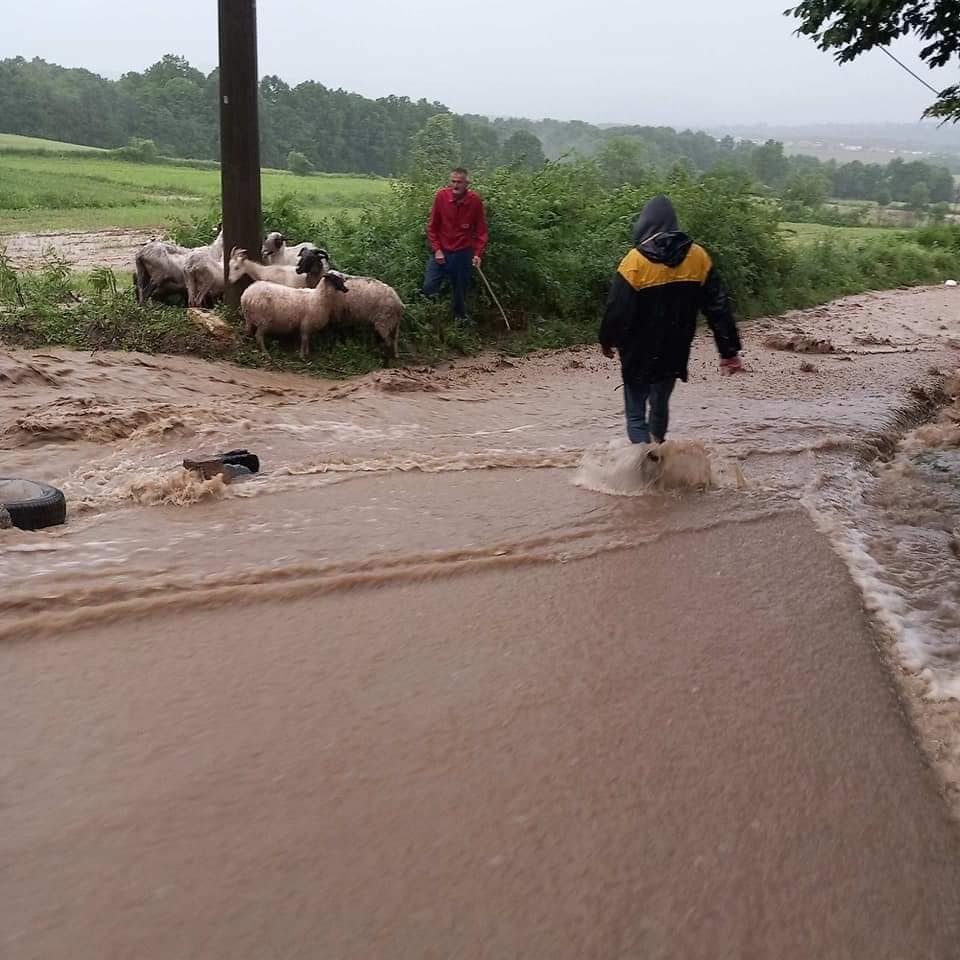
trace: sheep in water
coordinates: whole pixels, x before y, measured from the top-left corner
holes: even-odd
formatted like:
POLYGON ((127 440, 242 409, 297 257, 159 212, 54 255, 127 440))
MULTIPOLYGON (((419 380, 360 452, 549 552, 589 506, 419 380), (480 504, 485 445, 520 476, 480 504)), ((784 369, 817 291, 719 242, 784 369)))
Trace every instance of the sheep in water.
POLYGON ((263 265, 249 259, 247 251, 240 248, 232 248, 229 264, 229 281, 234 284, 244 275, 255 281, 267 281, 289 287, 298 288, 308 287, 313 288, 317 287, 321 278, 329 269, 329 257, 326 251, 318 248, 314 250, 307 269, 300 271, 292 265, 263 265))
MULTIPOLYGON (((335 323, 372 326, 394 358, 398 355, 398 344, 400 325, 404 309, 404 304, 395 290, 387 284, 372 278, 340 274, 336 271, 329 271, 329 262, 327 259, 327 271, 341 276, 349 285, 350 297, 333 297, 335 308, 331 321, 335 323)), ((296 271, 304 274, 315 270, 318 257, 313 251, 303 251, 296 271)))
POLYGON ((300 358, 307 359, 310 337, 314 330, 321 329, 330 321, 336 302, 351 295, 342 276, 335 272, 321 274, 317 287, 313 289, 298 289, 267 281, 256 281, 242 293, 240 304, 245 321, 245 332, 247 336, 254 334, 260 350, 266 352, 264 334, 279 335, 300 332, 300 358))
POLYGON ((296 266, 300 258, 305 250, 321 250, 316 245, 310 242, 303 242, 287 247, 287 239, 282 233, 274 231, 267 234, 262 245, 261 255, 263 264, 268 265, 283 265, 296 266))

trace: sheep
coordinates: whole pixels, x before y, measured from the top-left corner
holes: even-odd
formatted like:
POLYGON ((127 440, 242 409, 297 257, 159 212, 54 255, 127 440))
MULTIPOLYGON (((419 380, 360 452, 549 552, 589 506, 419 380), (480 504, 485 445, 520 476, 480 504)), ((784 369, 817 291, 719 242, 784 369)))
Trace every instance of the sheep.
MULTIPOLYGON (((139 303, 143 303, 151 299, 161 300, 172 295, 188 295, 188 288, 185 265, 193 249, 157 239, 146 242, 137 253, 135 259, 135 284, 139 303)), ((214 243, 222 245, 222 225, 217 224, 218 236, 214 243)))
MULTIPOLYGON (((404 304, 395 290, 384 282, 368 277, 358 277, 329 270, 328 264, 325 275, 336 274, 349 284, 350 298, 339 296, 334 298, 334 311, 330 321, 340 323, 372 326, 393 356, 397 358, 400 325, 404 309, 404 304)), ((310 251, 304 251, 296 268, 298 273, 307 273, 317 269, 318 255, 310 251)))
POLYGON ((135 259, 135 281, 138 302, 142 304, 153 298, 162 299, 173 294, 186 293, 186 282, 183 269, 189 248, 155 239, 145 243, 137 253, 135 259))
POLYGON ((213 242, 209 245, 192 249, 186 256, 183 269, 186 286, 188 307, 198 307, 210 305, 211 301, 221 298, 224 292, 223 247, 223 233, 221 229, 213 242))
POLYGON ((305 250, 316 250, 321 249, 311 242, 302 242, 291 247, 287 246, 287 238, 281 233, 275 231, 267 234, 262 245, 261 255, 263 264, 268 265, 286 265, 295 266, 298 262, 300 257, 305 250))
POLYGON ((233 284, 245 275, 256 281, 267 281, 289 287, 300 288, 306 287, 315 288, 329 267, 329 258, 325 250, 316 249, 308 268, 300 273, 294 266, 282 265, 263 265, 249 259, 249 255, 246 250, 236 247, 232 249, 229 264, 229 280, 233 284))
POLYGON ((242 293, 240 304, 245 321, 245 335, 255 334, 259 350, 266 352, 264 337, 267 332, 273 335, 289 334, 300 331, 300 357, 305 360, 308 356, 310 336, 314 330, 322 328, 329 322, 334 306, 334 301, 349 295, 349 288, 338 273, 323 273, 315 289, 297 289, 266 281, 256 281, 242 293))

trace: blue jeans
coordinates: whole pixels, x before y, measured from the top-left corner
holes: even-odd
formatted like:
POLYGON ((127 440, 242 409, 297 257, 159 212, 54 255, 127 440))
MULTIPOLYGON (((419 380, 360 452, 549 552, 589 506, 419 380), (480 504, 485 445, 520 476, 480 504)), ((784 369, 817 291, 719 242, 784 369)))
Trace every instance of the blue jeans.
POLYGON ((652 383, 644 383, 624 381, 623 385, 628 438, 633 443, 649 443, 653 437, 658 441, 665 439, 669 416, 669 400, 675 384, 675 377, 652 383))
POLYGON ((445 263, 438 263, 432 254, 427 262, 423 286, 423 293, 429 297, 437 296, 444 281, 449 281, 453 295, 453 311, 456 318, 466 318, 465 299, 472 269, 473 249, 467 249, 450 252, 444 251, 445 263))

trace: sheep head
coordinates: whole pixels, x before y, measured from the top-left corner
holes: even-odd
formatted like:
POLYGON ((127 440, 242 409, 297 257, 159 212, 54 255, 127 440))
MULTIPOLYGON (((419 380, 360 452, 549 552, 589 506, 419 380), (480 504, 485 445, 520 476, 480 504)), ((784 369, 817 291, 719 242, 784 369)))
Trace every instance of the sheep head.
POLYGON ((248 254, 246 250, 238 247, 233 247, 230 254, 228 278, 230 283, 235 283, 245 274, 248 258, 248 254))
POLYGON ((264 258, 276 254, 286 242, 285 236, 279 232, 274 231, 267 234, 264 240, 261 253, 264 258))
POLYGON ((305 248, 300 252, 296 269, 297 274, 314 274, 325 275, 330 269, 330 260, 328 252, 321 248, 305 248))
POLYGON ((328 284, 341 293, 347 293, 349 289, 344 276, 337 271, 323 273, 322 277, 323 281, 328 284))

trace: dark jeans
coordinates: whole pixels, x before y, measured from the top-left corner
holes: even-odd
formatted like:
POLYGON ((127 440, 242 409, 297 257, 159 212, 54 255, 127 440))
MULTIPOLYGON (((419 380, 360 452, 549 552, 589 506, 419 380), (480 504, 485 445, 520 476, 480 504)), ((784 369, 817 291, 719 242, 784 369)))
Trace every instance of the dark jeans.
POLYGON ((428 260, 424 278, 423 291, 426 296, 432 297, 438 294, 444 281, 449 281, 453 295, 453 310, 455 318, 464 318, 466 314, 465 299, 472 269, 473 249, 467 249, 450 252, 444 251, 445 263, 438 263, 432 254, 428 260))
POLYGON ((650 443, 652 438, 659 441, 665 439, 669 416, 669 400, 675 384, 675 377, 652 383, 644 383, 624 381, 623 385, 628 438, 633 443, 650 443))

